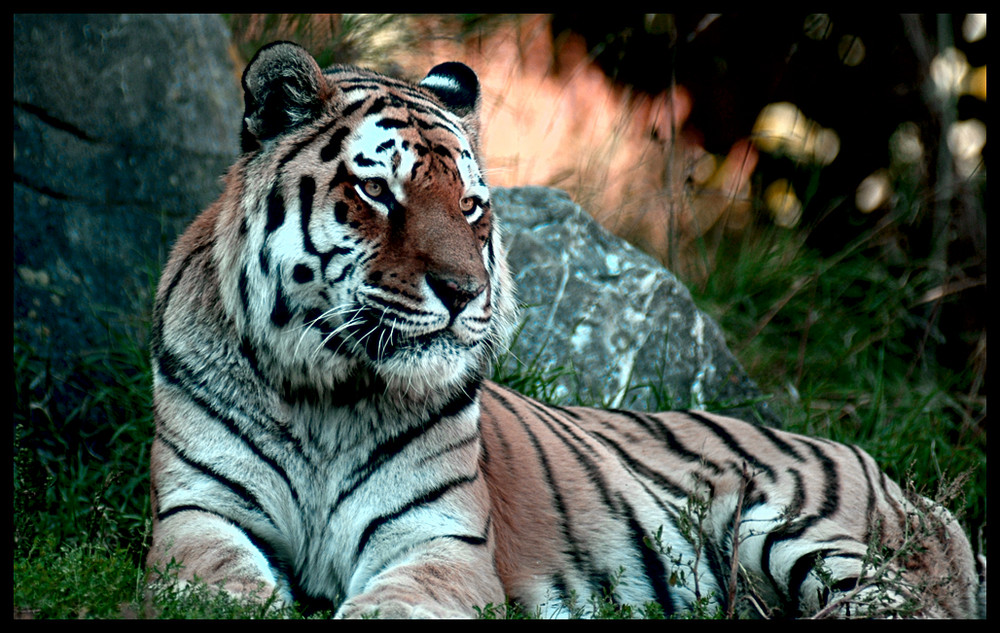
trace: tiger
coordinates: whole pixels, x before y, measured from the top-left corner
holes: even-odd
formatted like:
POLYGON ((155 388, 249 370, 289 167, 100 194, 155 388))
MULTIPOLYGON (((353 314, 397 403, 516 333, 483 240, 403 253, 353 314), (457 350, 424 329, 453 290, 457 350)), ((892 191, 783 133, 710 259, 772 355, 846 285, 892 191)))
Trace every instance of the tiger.
POLYGON ((146 564, 150 570, 176 569, 178 582, 200 581, 248 601, 328 610, 337 618, 472 618, 513 605, 541 617, 595 616, 591 595, 618 605, 658 605, 665 617, 691 614, 700 605, 722 614, 747 603, 766 616, 870 615, 907 607, 909 616, 962 618, 980 615, 981 574, 965 533, 947 509, 903 490, 862 449, 698 411, 652 413, 546 405, 490 381, 491 366, 507 347, 518 322, 516 297, 481 153, 481 88, 475 71, 458 61, 439 64, 417 83, 344 64, 323 70, 305 49, 289 41, 263 46, 243 70, 242 153, 224 178, 224 192, 179 237, 163 270, 155 301, 151 339, 155 428, 150 457, 152 540, 146 564))

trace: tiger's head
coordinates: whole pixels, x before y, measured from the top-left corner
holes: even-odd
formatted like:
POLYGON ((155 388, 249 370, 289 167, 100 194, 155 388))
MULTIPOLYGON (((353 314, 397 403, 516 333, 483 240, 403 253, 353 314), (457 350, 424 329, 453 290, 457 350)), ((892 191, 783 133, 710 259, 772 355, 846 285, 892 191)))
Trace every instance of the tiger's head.
POLYGON ((281 41, 262 48, 244 71, 245 113, 242 136, 243 155, 229 175, 226 200, 215 230, 222 244, 216 251, 223 287, 223 303, 263 374, 287 394, 380 390, 385 394, 406 393, 414 397, 457 389, 483 375, 497 351, 505 347, 514 319, 514 302, 499 229, 492 211, 479 151, 479 83, 474 71, 455 61, 437 66, 417 85, 354 67, 340 66, 322 71, 312 57, 297 45, 281 41))

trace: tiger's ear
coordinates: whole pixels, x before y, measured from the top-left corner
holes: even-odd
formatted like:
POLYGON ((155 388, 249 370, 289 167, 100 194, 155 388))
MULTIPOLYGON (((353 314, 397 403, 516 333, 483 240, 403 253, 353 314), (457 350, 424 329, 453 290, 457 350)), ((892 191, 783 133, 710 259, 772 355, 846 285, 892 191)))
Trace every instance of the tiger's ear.
POLYGON ((241 140, 243 152, 251 151, 260 147, 261 141, 274 137, 314 119, 322 112, 329 90, 320 68, 311 55, 299 45, 289 42, 275 42, 265 46, 258 51, 245 70, 242 79, 244 92, 245 110, 241 140))
POLYGON ((460 117, 472 133, 478 133, 480 100, 480 85, 477 75, 471 68, 459 62, 446 62, 433 67, 419 85, 433 93, 448 109, 460 117))

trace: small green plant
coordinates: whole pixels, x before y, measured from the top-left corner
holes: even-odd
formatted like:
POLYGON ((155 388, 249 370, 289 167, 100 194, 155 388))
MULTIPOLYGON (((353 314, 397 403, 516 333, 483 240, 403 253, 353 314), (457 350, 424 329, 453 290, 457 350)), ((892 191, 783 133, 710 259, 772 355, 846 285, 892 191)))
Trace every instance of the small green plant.
POLYGON ((134 617, 140 612, 143 572, 136 566, 129 551, 89 544, 73 545, 59 542, 52 536, 39 536, 28 545, 23 555, 15 556, 13 568, 13 597, 15 617, 69 619, 134 617))
MULTIPOLYGON (((244 599, 196 579, 192 581, 177 581, 177 565, 173 563, 163 570, 153 570, 148 574, 151 581, 148 586, 145 605, 149 615, 163 619, 285 619, 302 617, 300 609, 281 604, 276 594, 261 603, 244 599)), ((332 614, 324 611, 309 615, 318 618, 328 618, 332 614)))

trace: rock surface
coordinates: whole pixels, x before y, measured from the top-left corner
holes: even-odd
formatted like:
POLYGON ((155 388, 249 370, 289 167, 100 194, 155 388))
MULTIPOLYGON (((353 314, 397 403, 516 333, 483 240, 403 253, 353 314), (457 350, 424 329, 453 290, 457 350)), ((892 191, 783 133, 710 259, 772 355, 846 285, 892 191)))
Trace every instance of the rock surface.
POLYGON ((239 83, 227 50, 229 34, 220 16, 100 15, 15 15, 13 19, 13 97, 14 333, 39 354, 51 359, 57 372, 87 350, 107 348, 121 332, 141 343, 147 325, 139 317, 148 307, 160 265, 183 226, 222 191, 220 178, 236 156, 242 110, 239 83))
POLYGON ((517 373, 517 363, 541 370, 544 396, 553 401, 581 402, 601 406, 642 409, 691 408, 722 410, 748 420, 776 424, 777 420, 762 399, 762 395, 727 348, 719 326, 697 308, 685 286, 657 261, 610 234, 561 191, 537 187, 494 190, 494 208, 504 224, 509 257, 517 283, 523 327, 504 366, 507 373, 517 373))

